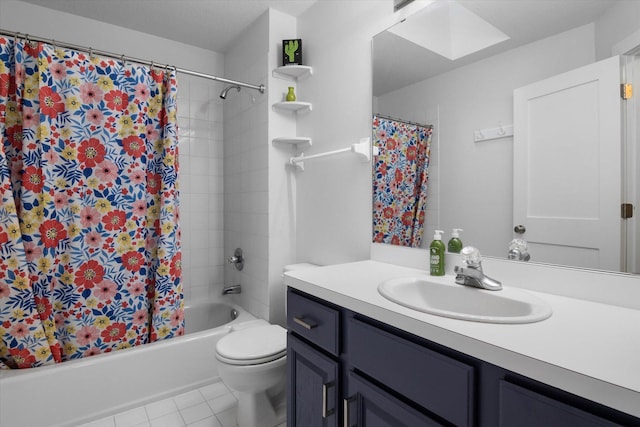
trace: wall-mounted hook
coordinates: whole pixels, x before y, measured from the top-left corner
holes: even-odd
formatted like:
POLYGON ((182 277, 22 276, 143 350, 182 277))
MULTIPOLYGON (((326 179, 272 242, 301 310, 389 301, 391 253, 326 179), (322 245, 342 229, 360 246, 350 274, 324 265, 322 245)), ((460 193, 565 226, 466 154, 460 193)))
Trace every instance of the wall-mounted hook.
POLYGON ((487 129, 479 129, 474 131, 474 141, 476 142, 485 141, 502 138, 505 138, 513 135, 513 125, 509 125, 503 126, 501 122, 499 122, 499 127, 487 129))

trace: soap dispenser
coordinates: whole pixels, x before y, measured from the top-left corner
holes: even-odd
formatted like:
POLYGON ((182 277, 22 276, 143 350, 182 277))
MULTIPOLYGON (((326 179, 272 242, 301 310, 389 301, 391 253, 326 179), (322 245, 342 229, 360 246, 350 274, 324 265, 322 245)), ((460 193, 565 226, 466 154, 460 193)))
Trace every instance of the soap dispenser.
POLYGON ((452 236, 450 240, 448 242, 448 246, 447 248, 449 253, 460 253, 461 249, 463 248, 463 244, 459 237, 459 232, 464 231, 461 229, 454 228, 452 232, 452 236))
POLYGON ((430 275, 435 276, 444 276, 445 272, 445 245, 442 241, 442 236, 443 231, 439 230, 435 230, 433 240, 430 246, 430 275))

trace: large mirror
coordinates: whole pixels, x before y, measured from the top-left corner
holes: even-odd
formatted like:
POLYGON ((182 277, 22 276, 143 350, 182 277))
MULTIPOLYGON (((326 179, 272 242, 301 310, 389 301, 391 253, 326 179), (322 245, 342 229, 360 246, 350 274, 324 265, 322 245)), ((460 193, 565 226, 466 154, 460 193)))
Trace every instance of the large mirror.
POLYGON ((373 141, 381 146, 373 168, 374 202, 373 241, 427 248, 436 230, 443 230, 445 244, 456 227, 464 244, 478 247, 483 255, 507 258, 510 243, 517 238, 527 242, 530 261, 633 273, 640 273, 640 262, 636 251, 637 233, 635 208, 638 191, 636 137, 637 95, 623 102, 620 95, 620 73, 628 83, 640 77, 640 68, 634 50, 640 43, 640 1, 622 0, 436 0, 373 38, 373 141), (406 176, 393 169, 398 179, 395 183, 381 181, 388 171, 401 164, 406 171, 416 149, 428 153, 422 164, 414 160, 410 174, 419 179, 423 167, 426 182, 411 182, 414 199, 409 202, 390 195, 389 186, 407 185, 406 176), (422 238, 382 240, 380 217, 393 216, 407 229, 422 228, 422 238), (385 137, 394 144, 410 143, 411 150, 401 155, 391 152, 384 141, 385 137), (616 94, 608 104, 592 105, 588 102, 601 99, 603 87, 616 94), (613 66, 607 77, 592 77, 583 73, 604 67, 613 66), (403 207, 416 212, 413 219, 403 215, 403 207), (376 187, 382 186, 388 200, 381 200, 376 187), (605 126, 612 130, 613 136, 603 136, 605 126), (397 207, 383 210, 393 201, 397 207), (620 218, 624 210, 630 219, 620 218))

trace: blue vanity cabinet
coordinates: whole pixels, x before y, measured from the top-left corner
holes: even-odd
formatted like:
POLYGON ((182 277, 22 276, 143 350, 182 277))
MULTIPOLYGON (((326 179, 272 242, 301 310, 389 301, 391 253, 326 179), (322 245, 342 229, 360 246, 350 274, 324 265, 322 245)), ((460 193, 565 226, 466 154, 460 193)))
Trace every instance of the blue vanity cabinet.
POLYGON ((408 426, 431 426, 450 425, 471 426, 474 411, 470 394, 473 387, 473 368, 380 329, 374 325, 354 317, 354 313, 295 290, 289 289, 287 295, 288 357, 287 401, 288 425, 292 427, 335 426, 408 426))
POLYGON ((640 427, 640 419, 510 371, 367 317, 290 288, 287 295, 289 337, 288 346, 288 426, 293 427, 334 426, 353 427, 403 426, 520 427, 610 427, 615 426, 640 427))

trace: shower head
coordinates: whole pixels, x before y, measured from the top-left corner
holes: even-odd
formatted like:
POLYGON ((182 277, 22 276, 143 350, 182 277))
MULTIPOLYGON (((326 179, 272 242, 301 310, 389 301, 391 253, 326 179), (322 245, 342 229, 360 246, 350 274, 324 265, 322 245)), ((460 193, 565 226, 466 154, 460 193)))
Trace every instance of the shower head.
POLYGON ((239 85, 232 85, 225 87, 220 94, 220 98, 224 100, 227 96, 228 91, 235 88, 238 92, 242 89, 241 88, 239 85))

